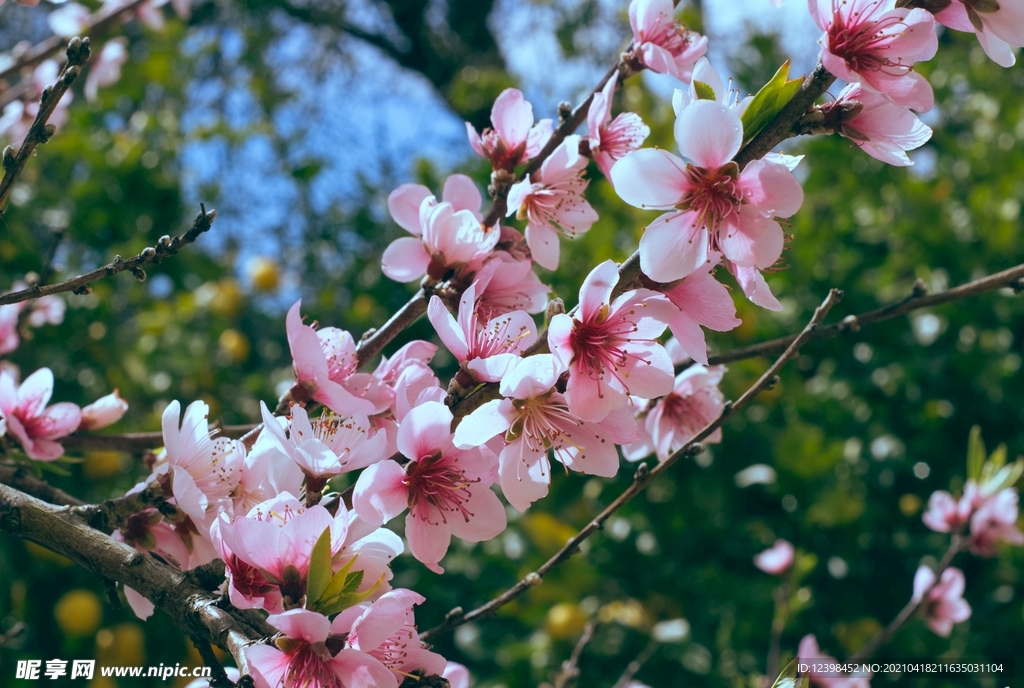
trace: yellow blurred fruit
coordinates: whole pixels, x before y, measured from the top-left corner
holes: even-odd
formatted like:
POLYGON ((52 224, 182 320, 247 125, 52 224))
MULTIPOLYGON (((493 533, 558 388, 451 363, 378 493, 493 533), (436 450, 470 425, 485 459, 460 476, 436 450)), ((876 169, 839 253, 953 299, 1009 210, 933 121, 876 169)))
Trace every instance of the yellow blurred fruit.
POLYGON ((97 595, 90 590, 76 589, 65 593, 57 602, 54 608, 54 615, 58 625, 66 636, 82 637, 91 635, 97 630, 102 620, 102 605, 97 595))
POLYGON ((217 283, 217 288, 216 293, 210 301, 210 308, 215 314, 227 317, 233 317, 240 311, 243 301, 243 296, 242 291, 237 281, 230 278, 226 278, 217 283))
POLYGON ((577 605, 570 603, 559 603, 549 609, 545 622, 545 629, 552 638, 563 640, 568 640, 578 637, 582 632, 586 623, 586 616, 577 605))
POLYGON ((376 306, 376 302, 373 297, 367 294, 361 293, 354 298, 352 304, 352 313, 354 317, 361 319, 366 319, 370 318, 376 306))
POLYGON ((627 599, 623 600, 615 600, 601 607, 598 613, 600 620, 605 623, 614 622, 633 628, 642 628, 648 626, 650 622, 648 615, 642 604, 635 600, 627 599))
POLYGON ((922 501, 919 496, 911 493, 907 493, 900 497, 899 502, 899 507, 902 513, 908 517, 914 517, 922 507, 922 501))
POLYGON ((251 350, 251 346, 244 334, 237 330, 233 329, 226 329, 221 334, 218 341, 219 347, 230 359, 234 363, 240 363, 245 361, 249 356, 251 350))
POLYGON ((116 474, 120 472, 122 468, 121 460, 122 456, 119 452, 107 451, 96 451, 87 453, 84 458, 83 465, 83 471, 85 476, 90 479, 96 479, 108 477, 116 474))
POLYGON ((73 566, 74 562, 66 557, 33 542, 25 541, 26 548, 35 559, 55 564, 62 567, 68 567, 73 566))
POLYGON ((255 290, 263 292, 271 292, 276 290, 280 284, 280 270, 278 264, 270 258, 262 256, 258 256, 251 259, 248 263, 248 272, 255 290))

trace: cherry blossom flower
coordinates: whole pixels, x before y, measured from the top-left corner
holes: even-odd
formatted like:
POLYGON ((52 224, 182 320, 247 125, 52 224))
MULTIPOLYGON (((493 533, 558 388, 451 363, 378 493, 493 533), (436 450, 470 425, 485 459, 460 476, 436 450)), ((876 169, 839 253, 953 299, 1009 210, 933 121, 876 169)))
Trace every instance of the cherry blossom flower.
POLYGON ((63 38, 69 38, 80 35, 89 26, 90 12, 88 8, 78 3, 70 2, 48 14, 47 21, 52 31, 57 35, 63 38))
MULTIPOLYGON (((120 529, 114 533, 114 537, 142 551, 150 552, 171 565, 183 571, 187 571, 215 560, 219 555, 208 535, 210 525, 213 521, 213 513, 207 514, 207 521, 197 526, 190 516, 176 517, 174 523, 163 520, 163 516, 156 508, 144 510, 127 518, 120 529)), ((145 486, 143 482, 125 494, 135 494, 145 486)))
POLYGON ((517 311, 497 316, 484 325, 480 323, 475 311, 477 283, 473 283, 461 297, 458 321, 451 315, 438 296, 432 296, 428 306, 428 317, 441 339, 449 350, 476 381, 485 382, 496 382, 509 372, 520 358, 520 352, 537 340, 536 326, 530 315, 523 311, 517 311))
POLYGON ((410 509, 405 524, 407 541, 412 555, 437 574, 444 571, 438 564, 447 551, 453 534, 470 543, 494 538, 506 528, 505 512, 498 498, 489 488, 496 478, 494 455, 485 447, 462 450, 454 448, 451 433, 452 413, 445 405, 436 401, 427 401, 410 410, 399 426, 397 440, 399 451, 409 460, 405 467, 391 459, 369 466, 358 478, 353 496, 354 510, 368 523, 382 524, 410 509))
POLYGON ((711 252, 706 263, 670 289, 664 292, 665 296, 679 309, 679 313, 671 320, 669 326, 678 343, 688 356, 697 362, 706 365, 708 361, 706 340, 702 327, 721 332, 729 331, 743 323, 736 315, 736 308, 726 287, 714 279, 711 271, 720 259, 719 253, 711 252))
POLYGON ((580 289, 578 310, 575 316, 560 313, 551 319, 548 334, 549 348, 569 374, 565 395, 570 412, 582 421, 600 422, 612 411, 627 406, 629 394, 652 399, 672 391, 673 368, 667 353, 657 340, 678 311, 665 297, 650 290, 642 289, 627 292, 610 303, 612 291, 618 281, 618 266, 610 260, 599 265, 588 275, 580 289))
POLYGON ((956 30, 975 33, 987 56, 1002 67, 1009 67, 1015 64, 1013 48, 1024 46, 1024 4, 1010 0, 999 2, 985 2, 977 0, 954 0, 943 9, 935 14, 935 20, 939 23, 956 30))
POLYGON ((466 448, 483 445, 500 433, 505 433, 506 444, 499 456, 499 481, 505 498, 519 511, 525 511, 529 505, 547 494, 551 478, 548 450, 567 468, 591 475, 611 477, 617 473, 619 463, 615 445, 634 440, 637 436, 635 422, 626 408, 611 412, 599 423, 582 421, 571 415, 565 397, 553 389, 563 369, 553 355, 542 354, 522 359, 501 381, 499 390, 504 398, 487 402, 464 418, 456 429, 454 441, 457 446, 466 448))
POLYGON ((923 515, 923 522, 931 529, 937 532, 946 533, 960 530, 968 523, 976 507, 974 498, 978 495, 977 484, 973 481, 968 481, 963 498, 958 500, 946 491, 936 491, 930 496, 927 509, 923 515))
POLYGON ((896 8, 897 0, 808 0, 810 12, 817 26, 823 30, 821 60, 824 67, 840 79, 849 83, 860 82, 864 88, 884 94, 896 104, 923 112, 932 109, 934 98, 931 87, 925 78, 911 69, 915 62, 931 59, 936 54, 938 43, 934 28, 934 19, 928 11, 920 8, 896 8))
POLYGON ((155 476, 165 491, 173 494, 176 504, 198 524, 207 522, 207 510, 228 499, 239 482, 244 459, 244 448, 240 442, 222 437, 212 438, 208 425, 209 406, 202 400, 193 401, 186 409, 179 429, 180 403, 176 400, 169 403, 162 415, 162 430, 164 446, 164 460, 155 471, 155 476))
POLYGON ((464 665, 454 662, 449 661, 446 666, 442 676, 449 681, 450 688, 470 688, 470 675, 468 670, 464 665))
POLYGON ((0 413, 6 425, 6 431, 15 437, 29 458, 44 461, 52 461, 64 455, 63 446, 55 440, 70 434, 78 428, 81 418, 81 409, 71 402, 62 402, 46 407, 53 393, 54 377, 50 368, 41 368, 28 377, 19 386, 14 375, 8 370, 0 371, 0 413))
POLYGON ((633 54, 641 64, 655 72, 670 75, 686 83, 690 82, 692 69, 696 61, 706 52, 707 38, 687 30, 674 20, 674 6, 672 0, 632 0, 629 7, 630 24, 633 32, 633 54))
POLYGON ((479 209, 482 201, 474 182, 464 175, 452 175, 446 180, 441 203, 424 186, 411 184, 401 186, 389 195, 388 206, 393 219, 413 236, 396 239, 387 248, 382 257, 382 269, 385 275, 398 282, 412 282, 425 274, 434 280, 442 280, 450 270, 458 269, 488 255, 498 242, 500 231, 497 227, 482 227, 479 209))
POLYGON ((971 551, 978 555, 991 557, 997 555, 997 546, 1003 542, 1015 545, 1024 545, 1024 534, 1017 527, 1019 512, 1019 496, 1014 488, 1006 488, 984 500, 973 513, 970 520, 970 537, 969 544, 971 551))
POLYGON ((761 570, 772 575, 783 576, 793 565, 795 551, 792 543, 779 538, 772 547, 760 553, 754 557, 754 564, 761 570))
MULTIPOLYGON (((57 295, 49 295, 26 302, 25 307, 30 308, 27 321, 30 326, 38 328, 47 324, 58 325, 63 322, 66 309, 66 302, 57 295)), ((23 282, 16 282, 14 286, 16 291, 27 287, 23 282)))
POLYGON ((846 86, 835 101, 822 105, 821 109, 827 126, 851 140, 867 154, 879 160, 895 166, 909 166, 914 164, 905 152, 920 147, 931 138, 932 130, 927 126, 910 110, 894 103, 883 95, 863 88, 858 82, 846 86))
MULTIPOLYGON (((724 406, 724 397, 718 387, 726 369, 721 366, 706 367, 702 365, 692 365, 677 376, 673 391, 649 405, 644 418, 641 441, 624 449, 625 458, 636 461, 653 453, 663 462, 684 446, 705 427, 722 413, 724 406)), ((702 441, 706 443, 716 443, 721 441, 722 434, 719 428, 702 441)))
POLYGON ((319 331, 310 326, 304 325, 300 313, 301 299, 291 307, 286 317, 286 332, 292 356, 296 383, 292 390, 292 398, 301 403, 311 399, 319 402, 340 415, 346 416, 357 413, 373 413, 374 404, 364 399, 360 399, 342 384, 355 370, 357 364, 354 342, 349 334, 336 328, 324 328, 319 331))
POLYGON ((721 252, 732 265, 759 270, 772 266, 782 253, 784 235, 774 217, 788 217, 798 211, 803 199, 803 191, 787 166, 766 158, 748 164, 741 173, 733 160, 743 141, 743 127, 737 112, 717 101, 697 100, 683 106, 675 125, 675 137, 681 152, 691 163, 661 149, 641 149, 626 156, 612 168, 612 180, 619 196, 634 207, 673 210, 647 226, 639 246, 642 271, 657 282, 670 282, 688 276, 706 263, 711 251, 721 252))
POLYGON ((96 100, 99 88, 115 84, 121 78, 121 68, 128 59, 127 44, 127 39, 122 37, 108 41, 103 47, 95 61, 91 64, 85 83, 84 92, 86 99, 91 102, 96 100))
MULTIPOLYGON (((476 314, 483 320, 489 320, 496 316, 513 311, 521 310, 533 314, 543 312, 546 308, 551 287, 542 282, 534 271, 532 260, 528 257, 524 260, 518 259, 506 251, 495 250, 489 255, 479 268, 470 268, 475 274, 478 285, 478 296, 476 306, 476 314)), ((503 232, 510 228, 502 227, 503 232)))
POLYGON ((971 615, 971 607, 962 597, 965 587, 965 580, 963 572, 955 568, 946 568, 936 582, 936 576, 930 567, 921 564, 914 578, 912 600, 920 603, 926 614, 928 627, 940 637, 949 637, 955 623, 966 621, 971 615))
POLYGON ((638 149, 650 133, 650 129, 642 120, 638 114, 630 112, 621 113, 611 121, 611 114, 614 92, 618 82, 617 76, 613 76, 606 81, 602 90, 595 95, 588 112, 588 136, 589 152, 606 178, 610 178, 611 168, 615 162, 631 152, 638 149))
POLYGON ((822 688, 870 688, 870 673, 866 676, 860 675, 850 676, 839 674, 835 672, 825 672, 815 671, 813 665, 839 665, 836 659, 822 652, 819 648, 814 635, 807 635, 801 640, 798 650, 798 656, 800 663, 810 664, 812 669, 808 672, 811 683, 822 688))
POLYGON ((480 135, 468 121, 466 127, 471 146, 477 154, 491 161, 494 170, 502 169, 511 172, 519 164, 536 156, 550 139, 553 131, 551 119, 544 119, 535 124, 532 106, 517 89, 508 88, 501 93, 492 107, 491 120, 493 128, 485 129, 480 135))
POLYGON ((528 218, 525 236, 534 260, 543 267, 553 271, 558 266, 560 250, 558 235, 562 234, 571 238, 588 231, 599 216, 582 195, 589 183, 583 176, 588 160, 579 153, 580 137, 573 135, 566 138, 531 176, 513 185, 508 194, 508 216, 516 212, 519 219, 528 218))
POLYGON ((399 683, 394 674, 377 659, 366 653, 345 646, 344 631, 336 617, 333 627, 331 620, 321 614, 303 609, 294 609, 267 617, 269 623, 284 634, 274 645, 256 644, 247 647, 245 653, 257 688, 340 688, 344 686, 367 688, 397 688, 399 683))
POLYGON ((104 428, 120 420, 128 410, 128 403, 119 396, 119 392, 116 388, 112 393, 101 398, 82 409, 79 430, 96 430, 104 428))
POLYGON ((14 351, 20 343, 20 339, 18 328, 20 311, 19 304, 7 304, 0 307, 0 356, 14 351))

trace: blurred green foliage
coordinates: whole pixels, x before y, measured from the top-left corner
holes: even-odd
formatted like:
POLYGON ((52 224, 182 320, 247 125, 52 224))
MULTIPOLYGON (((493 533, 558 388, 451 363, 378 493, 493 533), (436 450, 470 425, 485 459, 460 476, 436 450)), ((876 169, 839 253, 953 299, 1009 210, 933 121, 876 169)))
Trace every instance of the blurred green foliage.
MULTIPOLYGON (((980 424, 989 445, 1007 443, 1012 457, 1024 451, 1022 360, 1024 302, 1008 291, 914 314, 810 347, 783 372, 781 383, 728 425, 722 442, 654 484, 539 586, 489 620, 467 625, 437 643, 438 652, 470 666, 476 685, 521 687, 552 679, 589 618, 603 622, 582 656, 580 685, 608 687, 647 645, 655 623, 675 620, 675 639, 662 644, 636 677, 651 686, 756 686, 767 652, 776 580, 754 568, 751 557, 781 536, 805 553, 782 642, 783 656, 792 656, 802 635, 814 632, 823 650, 840 657, 853 652, 906 602, 919 561, 940 556, 947 540, 922 526, 921 509, 931 491, 962 485, 969 427, 980 424), (738 487, 737 473, 757 463, 772 467, 768 482, 738 487)), ((132 56, 120 82, 91 104, 75 100, 70 123, 31 162, 2 228, 0 289, 36 270, 58 240, 56 277, 69 276, 185 229, 199 208, 184 206, 182 147, 194 136, 222 142, 229 150, 263 136, 298 190, 283 211, 303 220, 298 234, 281 224, 263 262, 238 264, 244 236, 216 241, 218 227, 139 283, 125 274, 96 284, 88 297, 69 296, 65 323, 33 330, 9 359, 25 373, 49 365, 57 377, 56 399, 86 403, 116 387, 132 406, 114 431, 154 430, 166 401, 204 398, 224 423, 254 422, 260 400, 272 401, 291 376, 282 312, 300 294, 311 317, 361 333, 380 324, 412 291, 380 275, 379 252, 402 231, 385 216, 386 188, 362 178, 354 202, 320 207, 310 201, 323 161, 290 157, 292 138, 274 127, 276 113, 294 96, 277 81, 271 43, 304 22, 316 25, 315 45, 328 46, 344 29, 303 17, 285 2, 200 4, 190 26, 172 20, 161 34, 128 25, 132 56), (182 130, 198 83, 245 88, 255 104, 250 123, 237 128, 223 111, 195 133, 182 130), (229 43, 241 35, 241 57, 227 58, 229 43)), ((743 326, 708 338, 715 352, 797 331, 831 286, 847 294, 833 319, 906 296, 917 278, 936 291, 1023 261, 1020 212, 1024 193, 1024 67, 1003 70, 988 61, 972 37, 945 32, 937 58, 921 67, 936 88, 935 135, 911 170, 886 167, 839 138, 792 142, 785 150, 803 153, 804 206, 792 220, 786 269, 768 278, 786 308, 778 315, 752 307, 734 291, 743 326)), ((17 658, 98 657, 107 664, 200 662, 162 614, 144 623, 107 603, 103 583, 43 549, 4 537, 0 542, 0 630, 24 620, 29 630, 22 648, 0 650, 0 685, 10 685, 17 658)), ((625 466, 616 481, 555 474, 550 494, 494 541, 473 547, 456 541, 439 578, 406 556, 397 561, 395 584, 414 588, 429 599, 417 615, 422 629, 437 623, 450 608, 481 604, 539 565, 631 482, 633 467, 625 466)), ((961 555, 974 616, 943 640, 912 620, 881 653, 888 658, 1009 658, 1018 655, 1024 630, 1023 553, 1017 549, 986 561, 961 555)), ((481 11, 455 26, 455 57, 435 42, 402 64, 426 75, 459 116, 483 124, 494 94, 512 81, 481 11)), ((626 258, 652 214, 626 207, 594 169, 588 198, 602 216, 587 235, 564 246, 561 270, 543 276, 570 305, 585 273, 600 260, 626 258)), ((68 474, 53 481, 91 501, 123 492, 146 473, 138 458, 95 451, 63 465, 68 474)), ((730 66, 743 90, 756 91, 781 63, 777 39, 755 35, 730 66)), ((620 92, 619 107, 640 112, 654 130, 648 144, 671 148, 671 108, 633 80, 620 92)), ((562 51, 579 50, 594 4, 563 8, 556 34, 562 51)), ((723 384, 735 399, 769 364, 762 358, 733 364, 723 384)), ((237 188, 231 174, 199 189, 209 207, 231 206, 237 188)), ((412 169, 417 180, 439 190, 446 171, 424 158, 412 169)), ((894 686, 995 685, 972 676, 953 680, 904 678, 894 686)), ((415 3, 393 2, 397 17, 416 27, 415 3)), ((475 157, 464 167, 485 187, 488 172, 475 157)), ((430 327, 420 321, 408 336, 432 338, 430 327)), ((234 208, 258 219, 264 207, 234 208)), ((623 12, 616 29, 626 35, 623 12)))

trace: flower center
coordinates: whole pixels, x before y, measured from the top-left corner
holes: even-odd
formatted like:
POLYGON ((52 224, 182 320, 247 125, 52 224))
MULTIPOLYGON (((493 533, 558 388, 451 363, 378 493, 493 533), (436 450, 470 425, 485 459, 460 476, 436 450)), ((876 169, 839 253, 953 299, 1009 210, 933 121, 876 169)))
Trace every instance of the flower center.
POLYGON ((410 461, 407 467, 404 482, 409 488, 409 499, 410 515, 423 519, 432 525, 438 525, 437 519, 446 524, 448 515, 457 513, 468 522, 473 514, 465 506, 471 495, 469 488, 471 484, 479 482, 479 478, 473 479, 468 478, 463 470, 459 468, 457 458, 435 455, 415 461, 410 461))
POLYGON ((681 395, 672 392, 663 399, 664 408, 663 417, 680 426, 693 430, 704 427, 715 417, 707 412, 707 406, 698 402, 695 395, 681 395))
POLYGON ((646 38, 649 42, 656 44, 671 53, 673 57, 677 57, 685 51, 690 44, 689 32, 682 26, 670 17, 662 15, 653 29, 646 38))
POLYGON ((330 662, 331 655, 324 643, 310 643, 302 641, 293 641, 294 645, 290 657, 287 677, 284 685, 290 688, 343 688, 340 678, 332 669, 330 662))
POLYGON ((887 31, 904 23, 901 18, 892 16, 876 21, 872 18, 879 3, 874 3, 875 7, 861 12, 851 13, 848 17, 836 10, 833 15, 833 20, 828 29, 828 44, 831 52, 845 61, 850 69, 856 72, 875 71, 884 71, 895 76, 900 76, 910 71, 910 66, 892 61, 882 52, 888 48, 888 43, 897 35, 887 31))
MULTIPOLYGON (((688 163, 684 174, 692 189, 684 196, 678 208, 695 212, 698 216, 698 223, 706 227, 713 233, 722 219, 736 211, 742 202, 742 195, 738 181, 738 166, 733 161, 716 170, 708 170, 688 163)), ((713 235, 711 241, 716 242, 713 235)))

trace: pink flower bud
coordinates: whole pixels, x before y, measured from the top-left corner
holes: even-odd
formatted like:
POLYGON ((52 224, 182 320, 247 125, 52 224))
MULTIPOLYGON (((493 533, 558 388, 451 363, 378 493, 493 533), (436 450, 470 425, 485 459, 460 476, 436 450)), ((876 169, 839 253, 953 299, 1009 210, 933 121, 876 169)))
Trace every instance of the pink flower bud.
POLYGON ((96 430, 104 428, 120 420, 128 409, 128 403, 120 397, 117 388, 114 391, 82 409, 82 417, 78 430, 96 430))
POLYGON ((754 563, 760 569, 772 575, 783 575, 789 570, 793 563, 795 551, 793 545, 789 542, 779 538, 772 547, 760 553, 754 557, 754 563))

